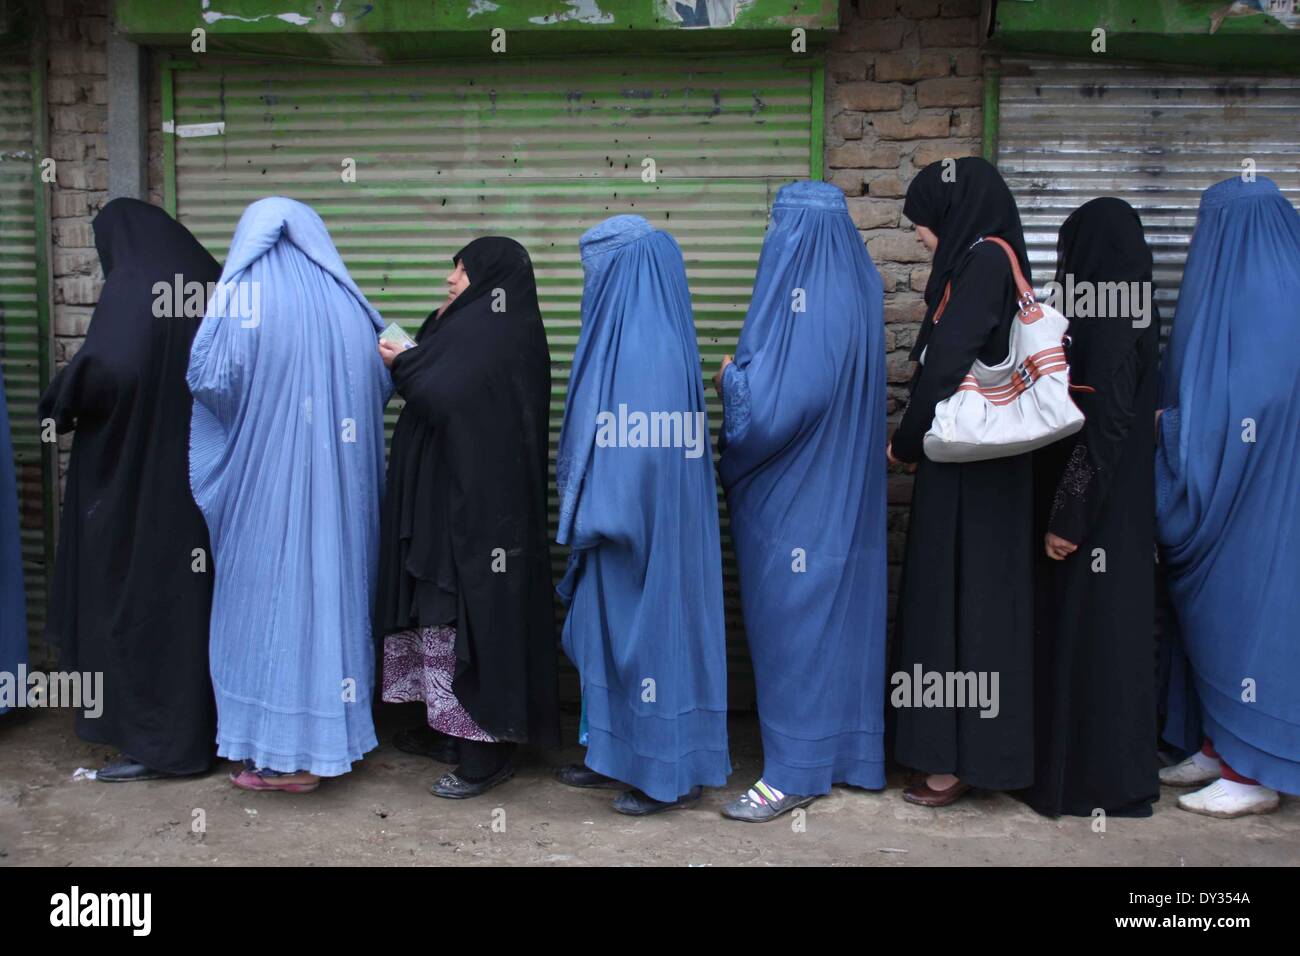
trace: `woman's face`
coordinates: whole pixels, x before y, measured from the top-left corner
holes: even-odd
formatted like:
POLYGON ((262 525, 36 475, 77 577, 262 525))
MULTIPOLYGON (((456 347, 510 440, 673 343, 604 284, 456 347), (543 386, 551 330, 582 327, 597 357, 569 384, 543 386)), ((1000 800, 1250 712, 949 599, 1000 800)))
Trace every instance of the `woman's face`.
POLYGON ((939 238, 932 230, 927 227, 918 224, 915 228, 918 236, 922 242, 931 253, 935 252, 939 243, 939 238))
POLYGON ((454 269, 445 279, 448 288, 447 297, 445 305, 449 305, 453 301, 471 284, 462 261, 457 261, 454 269))

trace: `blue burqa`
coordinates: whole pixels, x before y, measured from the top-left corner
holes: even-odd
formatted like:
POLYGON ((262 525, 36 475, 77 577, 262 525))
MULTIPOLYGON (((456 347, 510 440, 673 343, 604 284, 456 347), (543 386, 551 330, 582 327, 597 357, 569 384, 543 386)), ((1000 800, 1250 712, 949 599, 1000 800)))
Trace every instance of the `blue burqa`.
POLYGON ((1165 737, 1189 751, 1200 746, 1196 717, 1219 754, 1237 772, 1283 792, 1300 795, 1300 336, 1300 218, 1272 181, 1262 177, 1252 183, 1230 178, 1204 192, 1165 361, 1157 468, 1157 528, 1185 657, 1174 654, 1165 737))
MULTIPOLYGON (((0 376, 0 674, 15 675, 10 679, 16 682, 18 666, 27 662, 27 632, 15 462, 3 378, 0 376)), ((15 684, 19 693, 25 692, 26 688, 15 684)), ((0 715, 8 709, 0 703, 0 715)))
POLYGON ((569 570, 558 590, 569 606, 562 646, 580 672, 588 738, 586 764, 593 770, 632 785, 659 801, 674 801, 696 785, 722 786, 730 773, 727 743, 726 650, 717 495, 709 444, 700 361, 682 255, 674 239, 637 215, 613 216, 585 233, 579 242, 585 274, 581 332, 573 363, 557 463, 560 507, 557 541, 573 547, 569 570))
POLYGON ((195 397, 190 450, 190 484, 210 531, 216 573, 209 658, 217 704, 219 754, 278 771, 341 775, 376 744, 371 712, 374 657, 370 626, 384 469, 383 409, 393 386, 375 344, 383 321, 350 278, 319 215, 300 202, 276 197, 252 203, 238 224, 218 288, 192 346, 187 382, 195 397))
POLYGON ((869 788, 884 787, 883 726, 886 606, 885 501, 885 380, 882 283, 836 187, 817 181, 785 185, 776 197, 734 363, 723 373, 724 423, 720 471, 728 502, 739 571, 744 620, 754 667, 764 754, 763 781, 788 794, 825 794, 838 782, 869 788))

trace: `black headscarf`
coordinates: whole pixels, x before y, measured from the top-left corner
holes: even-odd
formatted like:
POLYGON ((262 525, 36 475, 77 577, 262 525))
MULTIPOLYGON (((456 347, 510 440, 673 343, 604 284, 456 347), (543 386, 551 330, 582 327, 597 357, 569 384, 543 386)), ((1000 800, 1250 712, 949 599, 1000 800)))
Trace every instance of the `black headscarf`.
POLYGON ((207 769, 214 755, 215 709, 208 668, 208 629, 214 568, 195 571, 195 548, 209 555, 208 529, 189 491, 187 459, 192 398, 185 381, 190 345, 202 319, 208 284, 219 280, 220 266, 185 228, 156 206, 123 197, 107 203, 92 224, 105 282, 82 348, 52 382, 40 400, 39 416, 53 420, 59 432, 75 431, 68 471, 47 636, 60 649, 64 668, 104 672, 104 713, 96 720, 77 715, 78 734, 88 741, 111 744, 154 769, 183 773, 207 769), (178 275, 183 288, 180 315, 172 291, 178 275), (167 293, 154 293, 157 282, 166 283, 167 293))
POLYGON ((904 214, 912 223, 930 228, 939 238, 924 296, 927 307, 926 316, 910 356, 913 361, 919 360, 933 325, 930 321, 942 298, 945 286, 973 243, 981 237, 996 236, 1008 242, 1015 251, 1025 278, 1030 280, 1030 270, 1018 209, 1008 187, 995 167, 977 156, 956 159, 949 181, 945 181, 946 159, 930 164, 913 179, 906 193, 904 214))
MULTIPOLYGON (((1056 282, 1065 288, 1067 275, 1073 275, 1075 285, 1081 282, 1153 282, 1153 260, 1138 213, 1122 199, 1103 197, 1091 201, 1076 209, 1063 224, 1058 237, 1056 282)), ((1086 385, 1104 382, 1137 342, 1148 340, 1158 349, 1160 317, 1152 297, 1150 326, 1135 329, 1131 320, 1123 317, 1070 317, 1068 350, 1072 383, 1086 385)))
POLYGON ((550 357, 530 259, 521 244, 500 236, 473 240, 453 258, 464 266, 470 283, 440 314, 432 312, 419 332, 416 347, 400 354, 391 366, 395 385, 407 402, 394 431, 382 521, 375 631, 380 636, 405 628, 455 623, 457 663, 453 692, 477 725, 501 740, 558 744, 557 657, 547 526, 547 465, 550 392, 550 357))

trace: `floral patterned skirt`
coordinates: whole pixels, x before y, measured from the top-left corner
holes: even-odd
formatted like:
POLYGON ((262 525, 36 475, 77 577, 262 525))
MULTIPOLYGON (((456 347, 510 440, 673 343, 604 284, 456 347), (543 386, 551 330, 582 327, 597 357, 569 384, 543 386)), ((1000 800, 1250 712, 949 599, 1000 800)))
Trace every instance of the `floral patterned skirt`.
POLYGON ((422 701, 426 704, 428 725, 434 730, 463 739, 494 743, 497 739, 479 727, 457 700, 452 688, 456 662, 455 649, 456 629, 450 625, 403 631, 387 636, 384 641, 382 687, 382 700, 391 703, 422 701))

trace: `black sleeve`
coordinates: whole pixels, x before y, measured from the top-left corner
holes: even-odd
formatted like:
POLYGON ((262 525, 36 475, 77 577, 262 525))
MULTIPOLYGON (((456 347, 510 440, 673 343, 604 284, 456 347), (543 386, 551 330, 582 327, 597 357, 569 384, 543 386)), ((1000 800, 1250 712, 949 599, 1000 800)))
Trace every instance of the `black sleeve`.
POLYGON ((903 462, 918 462, 923 455, 923 438, 933 422, 935 406, 954 393, 989 339, 1009 316, 1003 314, 1007 304, 1011 273, 1003 251, 993 243, 985 243, 973 250, 955 270, 949 303, 931 333, 908 405, 891 441, 893 456, 903 462))
POLYGON ((1106 381, 1095 385, 1096 390, 1089 398, 1085 423, 1059 480, 1048 520, 1048 531, 1074 544, 1082 543, 1101 512, 1114 474, 1114 470, 1134 421, 1136 398, 1142 371, 1142 357, 1139 348, 1134 345, 1106 381))

